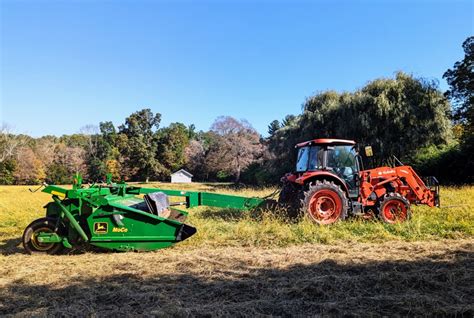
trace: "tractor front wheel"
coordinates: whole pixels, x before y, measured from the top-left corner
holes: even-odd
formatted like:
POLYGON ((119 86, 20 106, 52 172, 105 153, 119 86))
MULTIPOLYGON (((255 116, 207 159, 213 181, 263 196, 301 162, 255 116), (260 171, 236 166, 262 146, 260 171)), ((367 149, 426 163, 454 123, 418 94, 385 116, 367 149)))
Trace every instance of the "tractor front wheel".
POLYGON ((22 239, 23 244, 25 251, 29 254, 43 253, 50 254, 56 254, 60 253, 63 249, 63 243, 40 243, 37 238, 40 232, 49 233, 53 233, 57 230, 56 227, 56 220, 52 218, 42 218, 34 221, 29 225, 28 225, 23 234, 22 239))
POLYGON ((322 182, 317 180, 315 184, 310 185, 308 191, 305 193, 305 197, 303 203, 303 210, 313 222, 323 225, 335 223, 340 220, 344 220, 346 218, 348 209, 348 200, 344 191, 337 185, 324 179, 322 182))
POLYGON ((379 213, 379 217, 383 222, 392 224, 397 223, 403 222, 410 218, 411 215, 410 210, 410 202, 404 197, 397 193, 390 193, 384 197, 380 204, 379 213))

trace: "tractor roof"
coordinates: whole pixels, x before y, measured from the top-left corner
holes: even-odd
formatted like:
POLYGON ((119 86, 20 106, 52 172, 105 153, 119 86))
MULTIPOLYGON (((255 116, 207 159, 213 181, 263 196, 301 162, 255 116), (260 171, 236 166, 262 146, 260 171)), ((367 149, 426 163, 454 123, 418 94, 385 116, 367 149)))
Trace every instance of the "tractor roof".
POLYGON ((299 143, 294 147, 298 148, 310 145, 355 145, 356 143, 355 141, 351 140, 339 139, 322 138, 318 139, 314 139, 309 141, 301 142, 303 143, 299 143))

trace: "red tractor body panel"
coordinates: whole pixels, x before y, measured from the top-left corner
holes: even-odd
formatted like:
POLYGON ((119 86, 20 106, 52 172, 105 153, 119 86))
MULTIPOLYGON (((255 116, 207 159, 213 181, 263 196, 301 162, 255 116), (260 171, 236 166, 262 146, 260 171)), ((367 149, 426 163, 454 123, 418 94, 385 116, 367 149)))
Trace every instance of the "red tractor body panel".
POLYGON ((307 183, 311 180, 320 179, 325 179, 329 181, 331 181, 331 179, 338 180, 335 182, 340 184, 338 185, 342 185, 343 189, 347 192, 348 192, 348 190, 346 182, 341 178, 337 175, 328 171, 307 171, 298 176, 294 179, 294 182, 300 185, 303 185, 307 183))
POLYGON ((438 205, 435 191, 428 188, 423 181, 416 173, 411 166, 398 166, 396 167, 378 167, 374 169, 366 170, 360 172, 361 181, 360 194, 360 200, 363 205, 375 205, 375 200, 370 200, 370 196, 373 192, 378 199, 387 193, 392 192, 398 193, 413 203, 425 204, 431 207, 438 205))

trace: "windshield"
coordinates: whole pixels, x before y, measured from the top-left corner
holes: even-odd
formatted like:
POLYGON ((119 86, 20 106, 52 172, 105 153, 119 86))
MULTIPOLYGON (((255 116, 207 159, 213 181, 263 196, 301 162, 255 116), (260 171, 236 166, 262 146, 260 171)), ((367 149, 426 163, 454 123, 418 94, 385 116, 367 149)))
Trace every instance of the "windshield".
POLYGON ((355 152, 353 146, 336 146, 328 149, 327 160, 327 166, 332 168, 336 173, 342 177, 348 177, 353 175, 357 172, 357 168, 355 152))

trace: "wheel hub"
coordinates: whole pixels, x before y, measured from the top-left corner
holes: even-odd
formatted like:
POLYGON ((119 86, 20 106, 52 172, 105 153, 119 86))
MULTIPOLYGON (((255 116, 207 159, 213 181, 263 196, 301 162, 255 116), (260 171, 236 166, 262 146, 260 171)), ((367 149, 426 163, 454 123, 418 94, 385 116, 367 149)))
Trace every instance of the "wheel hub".
POLYGON ((40 233, 42 232, 49 233, 53 233, 53 231, 47 227, 42 227, 44 228, 39 228, 34 231, 31 238, 31 244, 39 251, 46 251, 53 247, 54 245, 54 243, 43 243, 39 242, 37 238, 40 233))
POLYGON ((313 219, 317 222, 321 224, 328 224, 333 223, 338 220, 340 216, 342 208, 342 203, 340 198, 333 191, 327 190, 320 190, 314 194, 309 203, 308 212, 313 219))
POLYGON ((407 209, 404 203, 398 200, 394 200, 387 202, 384 206, 383 212, 386 220, 393 223, 406 220, 407 214, 407 209))

